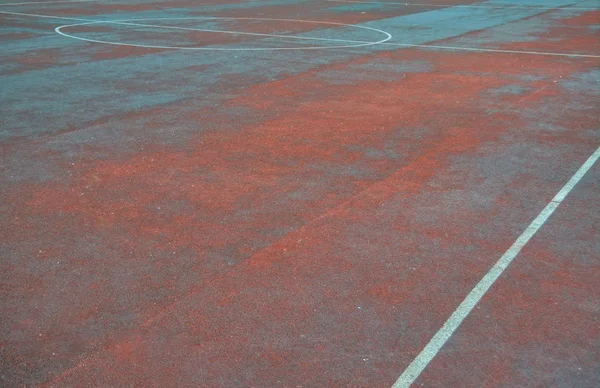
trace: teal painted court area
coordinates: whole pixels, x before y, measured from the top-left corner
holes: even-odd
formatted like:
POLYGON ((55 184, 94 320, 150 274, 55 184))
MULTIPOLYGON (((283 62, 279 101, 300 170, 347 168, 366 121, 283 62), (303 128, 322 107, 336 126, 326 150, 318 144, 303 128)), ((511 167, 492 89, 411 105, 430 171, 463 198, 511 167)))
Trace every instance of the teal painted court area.
MULTIPOLYGON (((164 30, 123 25, 113 25, 97 22, 116 20, 124 21, 142 19, 144 24, 152 23, 174 27, 217 28, 222 24, 225 30, 237 20, 187 19, 197 17, 216 17, 230 10, 244 10, 255 15, 260 7, 285 7, 285 2, 243 2, 237 5, 225 4, 196 8, 167 8, 151 9, 152 2, 142 3, 148 10, 121 12, 116 2, 109 13, 92 1, 76 5, 81 9, 82 16, 61 16, 61 9, 72 10, 75 3, 37 6, 45 17, 3 14, 5 19, 10 18, 18 27, 9 26, 4 34, 9 37, 11 33, 31 33, 31 38, 9 41, 2 46, 7 58, 3 63, 3 101, 11 101, 10 105, 3 104, 1 113, 7 122, 2 134, 8 138, 57 132, 83 119, 89 122, 138 109, 148 109, 210 93, 210 88, 220 87, 230 77, 249 78, 248 86, 255 82, 265 82, 284 75, 293 75, 308 71, 316 65, 321 66, 363 56, 366 50, 333 51, 321 56, 305 50, 277 55, 283 57, 284 61, 272 61, 273 52, 251 51, 220 52, 214 50, 208 55, 178 51, 149 55, 143 54, 112 59, 109 66, 95 58, 116 48, 67 39, 51 32, 55 27, 95 21, 90 32, 82 32, 80 38, 99 39, 115 43, 196 48, 191 31, 164 30), (18 63, 20 57, 27 57, 41 48, 51 51, 45 55, 53 59, 53 66, 23 72, 18 63), (40 97, 31 102, 31 94, 40 97), (76 111, 78 118, 69 118, 76 111), (205 67, 200 73, 197 66, 205 67), (27 28, 18 28, 25 23, 27 28), (102 31, 94 31, 96 26, 102 31)), ((547 8, 507 8, 462 8, 454 7, 427 9, 405 15, 379 19, 356 24, 386 31, 394 37, 389 43, 424 44, 459 37, 476 31, 496 28, 483 43, 467 39, 469 45, 482 45, 515 41, 514 35, 530 40, 544 31, 544 25, 529 17, 549 12, 547 8), (514 21, 510 29, 502 27, 514 21)), ((387 37, 375 31, 313 23, 288 22, 292 27, 309 28, 309 36, 354 41, 378 41, 387 37)), ((343 19, 345 13, 365 12, 374 5, 359 4, 343 5, 326 2, 313 11, 305 13, 307 19, 324 19, 323 14, 343 19)), ((279 38, 249 37, 250 41, 231 47, 237 50, 263 48, 300 48, 307 45, 279 38)), ((585 10, 566 8, 553 17, 565 18, 583 14, 585 10)), ((209 44, 216 38, 212 33, 204 43, 210 51, 224 46, 209 44)), ((30 5, 2 9, 15 12, 32 10, 30 5)), ((371 46, 369 52, 389 50, 390 46, 371 46)), ((569 0, 551 4, 557 7, 568 5, 569 0)), ((325 47, 339 43, 326 41, 325 47)), ((594 1, 580 4, 594 6, 594 1)), ((124 50, 129 46, 117 46, 124 50)))
POLYGON ((0 2, 0 146, 1 150, 0 385, 7 386, 407 387, 597 386, 600 265, 597 160, 600 155, 600 4, 597 0, 483 1, 464 0, 411 2, 343 0, 197 1, 183 0, 50 0, 0 2))

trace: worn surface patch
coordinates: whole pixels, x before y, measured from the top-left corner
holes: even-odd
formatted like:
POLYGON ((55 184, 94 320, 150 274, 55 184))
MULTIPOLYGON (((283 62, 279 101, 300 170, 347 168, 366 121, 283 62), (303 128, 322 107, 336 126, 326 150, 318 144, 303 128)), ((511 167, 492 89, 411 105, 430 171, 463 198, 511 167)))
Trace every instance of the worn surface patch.
MULTIPOLYGON (((0 181, 2 252, 0 263, 0 386, 93 386, 390 386, 473 287, 599 144, 597 12, 556 0, 553 9, 501 2, 459 1, 418 6, 275 0, 211 2, 128 0, 125 4, 93 2, 0 6, 0 10, 47 16, 0 14, 3 51, 0 99, 0 181), (309 38, 326 46, 368 41, 380 34, 354 25, 378 29, 393 36, 386 44, 338 49, 304 50, 309 38), (54 27, 101 19, 105 22, 68 28, 74 36, 111 41, 112 45, 71 39, 54 34, 54 27), (395 45, 404 43, 530 52, 520 53, 411 48, 395 45), (230 49, 191 51, 124 46, 128 43, 230 49), (153 19, 158 26, 111 25, 108 20, 153 19), (277 51, 240 51, 240 48, 295 48, 277 51), (586 53, 592 57, 555 56, 569 52, 586 53)), ((428 386, 570 386, 593 387, 597 349, 593 349, 598 277, 597 215, 594 207, 598 173, 594 168, 478 307, 416 383, 428 386), (460 365, 476 365, 477 372, 462 373, 460 365)))

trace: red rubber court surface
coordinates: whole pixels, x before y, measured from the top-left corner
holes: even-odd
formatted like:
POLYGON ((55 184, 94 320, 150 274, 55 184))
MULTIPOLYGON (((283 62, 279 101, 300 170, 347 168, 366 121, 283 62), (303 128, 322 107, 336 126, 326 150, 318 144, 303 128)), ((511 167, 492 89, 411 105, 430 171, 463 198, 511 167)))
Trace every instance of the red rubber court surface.
POLYGON ((2 240, 0 267, 0 385, 4 387, 519 387, 597 387, 599 382, 600 258, 599 230, 600 82, 600 5, 597 0, 376 2, 343 0, 170 1, 162 0, 49 1, 0 3, 0 109, 2 240))

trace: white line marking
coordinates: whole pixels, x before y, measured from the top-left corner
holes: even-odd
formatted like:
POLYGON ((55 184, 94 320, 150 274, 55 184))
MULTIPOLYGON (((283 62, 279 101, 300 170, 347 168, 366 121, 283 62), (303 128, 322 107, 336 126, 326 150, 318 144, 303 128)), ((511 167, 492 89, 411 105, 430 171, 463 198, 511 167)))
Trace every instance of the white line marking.
POLYGON ((383 45, 391 45, 408 47, 450 50, 480 52, 500 53, 517 54, 539 55, 546 56, 578 57, 585 58, 600 58, 600 55, 592 54, 569 53, 536 51, 518 50, 492 49, 468 47, 448 46, 421 44, 406 44, 390 42, 387 42, 383 45))
POLYGON ((570 7, 579 3, 576 3, 564 5, 552 6, 548 4, 532 5, 523 5, 506 3, 502 4, 501 3, 493 4, 490 3, 486 4, 438 4, 391 2, 364 1, 344 0, 327 0, 332 2, 364 4, 389 5, 409 6, 416 7, 427 7, 450 8, 479 8, 502 9, 537 9, 560 10, 599 10, 600 8, 588 7, 570 7))
POLYGON ((149 48, 191 50, 230 51, 262 51, 285 50, 312 50, 319 49, 352 48, 374 45, 383 43, 391 39, 392 35, 382 30, 364 26, 330 22, 323 22, 293 19, 257 18, 210 17, 190 17, 186 18, 158 18, 98 21, 56 27, 54 31, 63 36, 84 41, 121 46, 127 46, 149 48), (79 37, 63 32, 62 29, 72 27, 100 23, 104 23, 158 28, 219 33, 239 35, 247 35, 297 39, 352 43, 344 45, 328 46, 293 47, 241 48, 205 47, 190 47, 147 45, 97 40, 79 37), (375 41, 368 42, 326 38, 293 36, 272 34, 241 32, 222 30, 201 29, 181 27, 144 24, 133 23, 129 20, 197 20, 195 19, 208 20, 248 20, 279 21, 309 23, 324 24, 371 30, 384 34, 385 38, 375 41))
POLYGON ((85 22, 76 24, 59 26, 55 28, 55 32, 65 37, 83 41, 120 46, 165 49, 192 50, 227 51, 265 51, 288 50, 308 50, 363 47, 380 44, 392 39, 392 35, 382 30, 370 27, 358 25, 353 25, 342 23, 293 19, 267 18, 221 17, 193 17, 171 18, 152 18, 117 20, 92 20, 88 19, 16 12, 0 11, 0 14, 69 20, 85 22), (186 47, 136 44, 104 41, 79 37, 65 33, 62 29, 71 27, 101 23, 112 24, 182 30, 221 33, 227 34, 246 35, 324 41, 343 43, 349 43, 344 45, 300 47, 240 48, 206 47, 186 47), (242 32, 222 30, 200 29, 172 26, 166 26, 136 23, 131 21, 159 20, 253 20, 293 22, 319 24, 347 27, 373 31, 386 35, 383 39, 368 42, 328 38, 308 37, 242 32))
MULTIPOLYGON (((581 58, 600 58, 600 55, 596 54, 568 53, 536 51, 518 50, 493 49, 468 47, 419 44, 411 44, 388 42, 377 43, 379 44, 405 47, 459 51, 499 53, 512 54, 535 55, 581 58)), ((86 19, 69 17, 46 15, 42 15, 18 12, 0 11, 1 14, 20 16, 27 16, 44 18, 80 21, 94 23, 111 22, 110 20, 102 21, 104 20, 97 21, 86 19)), ((375 45, 371 42, 350 40, 331 39, 333 41, 345 43, 354 43, 375 45)), ((185 48, 169 46, 163 46, 157 48, 174 49, 185 49, 185 48)), ((125 45, 118 43, 109 43, 102 41, 96 43, 101 43, 117 45, 125 45)), ((326 48, 332 48, 335 46, 323 47, 326 48)), ((113 22, 118 25, 121 22, 113 22)), ((238 49, 228 49, 231 50, 240 50, 238 49)), ((380 32, 388 33, 380 30, 380 32)), ((323 40, 326 38, 318 38, 323 40)), ((64 28, 64 26, 57 28, 64 28)))
POLYGON ((95 0, 59 0, 57 1, 46 1, 32 2, 10 3, 0 4, 0 6, 17 6, 21 5, 38 4, 50 4, 69 3, 73 3, 88 2, 97 1, 95 0))
POLYGON ((600 157, 600 146, 595 151, 546 206, 496 263, 476 285, 447 320, 439 331, 433 336, 429 342, 405 370, 391 388, 403 388, 410 387, 457 329, 488 290, 502 274, 527 243, 544 224, 566 197, 600 157))
POLYGON ((55 31, 62 36, 84 41, 109 44, 113 45, 138 47, 192 50, 231 51, 250 51, 312 49, 352 48, 380 44, 391 39, 392 35, 384 31, 370 27, 329 22, 321 22, 293 19, 255 18, 219 17, 183 17, 179 18, 153 18, 120 20, 100 21, 92 21, 85 23, 75 24, 62 26, 55 28, 55 31), (102 24, 102 23, 156 28, 163 29, 169 29, 241 35, 259 36, 303 40, 313 40, 335 42, 352 43, 352 44, 332 46, 294 47, 243 48, 199 47, 161 46, 106 41, 83 38, 61 31, 66 28, 94 24, 102 24), (325 38, 259 33, 194 28, 137 23, 137 21, 149 21, 165 20, 246 20, 279 21, 332 25, 363 29, 374 31, 385 35, 385 37, 377 41, 366 42, 362 41, 351 41, 340 39, 325 38))

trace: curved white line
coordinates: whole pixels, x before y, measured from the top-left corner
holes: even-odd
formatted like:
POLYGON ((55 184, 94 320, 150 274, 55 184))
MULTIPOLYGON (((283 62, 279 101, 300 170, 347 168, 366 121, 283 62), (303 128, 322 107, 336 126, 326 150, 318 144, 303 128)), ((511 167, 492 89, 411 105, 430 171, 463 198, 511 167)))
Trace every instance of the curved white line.
MULTIPOLYGON (((600 55, 596 54, 571 53, 557 52, 532 51, 524 50, 492 49, 458 46, 448 46, 424 44, 418 44, 396 43, 385 41, 382 45, 405 47, 421 48, 434 50, 438 49, 443 50, 482 52, 511 54, 524 55, 532 55, 553 56, 579 58, 600 58, 600 55)), ((40 18, 70 20, 88 22, 93 22, 93 20, 88 19, 60 16, 44 15, 18 12, 0 11, 0 14, 19 16, 39 17, 40 18)), ((347 40, 336 40, 336 41, 352 43, 369 43, 371 42, 366 42, 347 40)))
POLYGON ((389 41, 393 36, 385 31, 371 27, 341 23, 292 19, 236 17, 181 17, 179 18, 154 18, 132 19, 100 21, 93 21, 56 27, 54 32, 66 37, 82 41, 120 46, 163 49, 190 50, 231 51, 262 51, 285 50, 308 50, 363 47, 380 44, 389 41), (114 24, 179 30, 209 32, 229 34, 259 36, 283 38, 326 41, 337 42, 352 43, 352 44, 329 46, 291 47, 243 48, 205 47, 188 47, 157 45, 148 45, 132 43, 124 43, 85 38, 66 33, 62 30, 72 27, 90 25, 93 24, 114 24), (293 22, 332 25, 371 30, 385 35, 384 39, 370 42, 323 38, 282 35, 231 31, 222 30, 200 29, 183 27, 155 25, 142 23, 136 23, 136 21, 157 21, 159 20, 252 20, 293 22))

